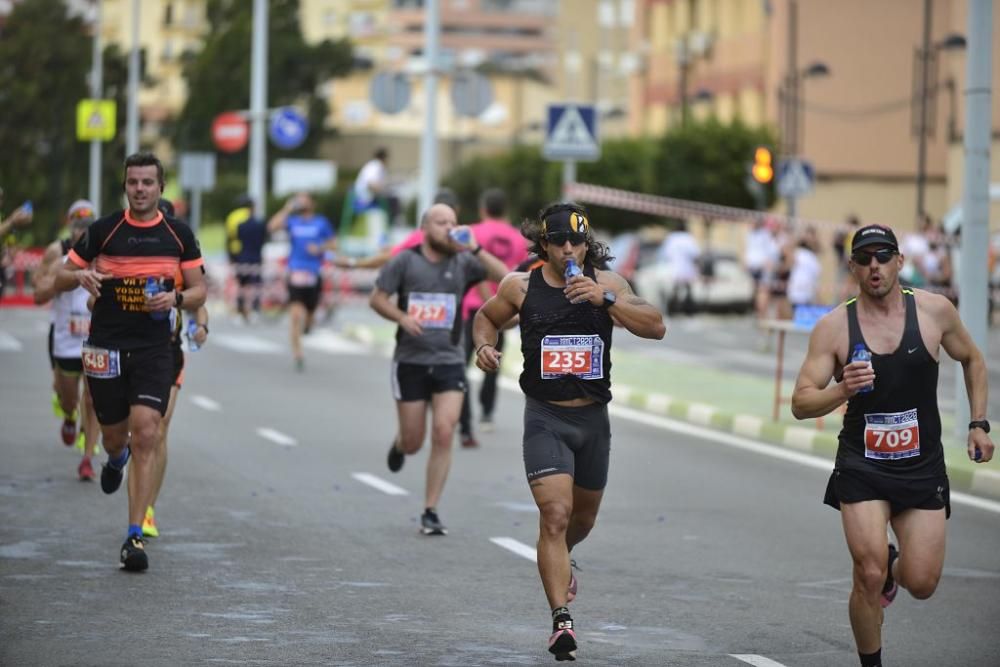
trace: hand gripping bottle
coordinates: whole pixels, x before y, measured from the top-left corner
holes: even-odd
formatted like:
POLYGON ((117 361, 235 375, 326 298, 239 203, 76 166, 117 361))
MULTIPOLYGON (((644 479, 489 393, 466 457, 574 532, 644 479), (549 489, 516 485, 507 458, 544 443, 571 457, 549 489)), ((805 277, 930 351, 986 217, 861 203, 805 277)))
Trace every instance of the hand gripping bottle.
POLYGON ((458 227, 460 228, 455 228, 449 231, 449 236, 457 243, 463 246, 468 246, 471 241, 471 233, 468 227, 458 227))
POLYGON ((188 341, 188 348, 190 352, 198 351, 200 347, 195 338, 195 334, 198 328, 198 324, 195 319, 189 319, 186 334, 188 341))
MULTIPOLYGON (((866 348, 864 344, 859 343, 855 345, 851 358, 851 362, 863 361, 871 365, 871 352, 866 348)), ((866 393, 871 392, 874 388, 873 383, 859 389, 858 393, 866 393)))
POLYGON ((572 278, 583 273, 582 269, 577 265, 574 259, 570 258, 566 260, 565 267, 564 276, 567 283, 572 278))
MULTIPOLYGON (((145 289, 145 296, 147 301, 163 290, 158 279, 151 276, 147 278, 145 289)), ((162 311, 150 311, 150 316, 155 320, 163 320, 167 318, 169 314, 169 310, 162 311)))

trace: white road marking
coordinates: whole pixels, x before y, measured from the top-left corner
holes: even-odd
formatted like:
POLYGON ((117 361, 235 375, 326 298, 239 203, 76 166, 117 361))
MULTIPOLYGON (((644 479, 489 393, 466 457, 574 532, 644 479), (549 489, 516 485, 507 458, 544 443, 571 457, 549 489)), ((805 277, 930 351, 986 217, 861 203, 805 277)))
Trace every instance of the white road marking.
POLYGON ((368 352, 368 346, 355 342, 333 332, 325 330, 319 330, 302 339, 303 346, 309 348, 332 354, 363 354, 368 352))
POLYGON ((369 473, 357 473, 352 473, 352 477, 357 480, 389 495, 409 495, 408 491, 369 473))
POLYGON ((258 354, 276 354, 285 352, 286 350, 284 346, 278 344, 256 336, 245 334, 215 333, 212 338, 213 345, 221 346, 239 352, 258 354))
POLYGON ((12 335, 2 331, 0 331, 0 351, 7 351, 16 352, 23 349, 22 343, 12 335))
POLYGON ((495 544, 512 552, 522 557, 537 563, 537 554, 535 549, 512 538, 506 537, 494 537, 489 540, 495 544))
POLYGON ((200 407, 208 411, 216 412, 221 411, 221 405, 217 402, 203 395, 195 395, 191 397, 191 402, 200 407))
POLYGON ((770 659, 763 656, 751 654, 730 654, 730 656, 741 661, 756 667, 785 667, 783 664, 770 659))
POLYGON ((271 441, 280 446, 289 447, 293 447, 298 445, 297 441, 293 438, 273 429, 265 427, 259 427, 256 431, 259 436, 271 441))

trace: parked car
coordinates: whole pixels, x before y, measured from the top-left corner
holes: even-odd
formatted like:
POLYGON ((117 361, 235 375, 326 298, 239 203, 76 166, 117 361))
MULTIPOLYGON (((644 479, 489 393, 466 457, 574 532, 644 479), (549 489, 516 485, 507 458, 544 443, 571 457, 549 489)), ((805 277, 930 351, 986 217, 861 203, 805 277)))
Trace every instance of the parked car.
MULTIPOLYGON (((752 277, 735 255, 723 253, 703 254, 699 261, 701 269, 699 277, 692 287, 694 307, 697 312, 727 312, 746 313, 752 310, 754 299, 754 285, 752 277)), ((639 267, 634 274, 634 288, 637 293, 665 313, 677 312, 679 304, 675 303, 673 297, 674 289, 672 272, 668 261, 658 260, 639 267)))
POLYGON ((624 278, 635 288, 635 275, 637 270, 654 262, 662 239, 649 239, 638 233, 628 232, 613 237, 608 244, 610 253, 614 258, 609 264, 609 269, 616 272, 624 278))

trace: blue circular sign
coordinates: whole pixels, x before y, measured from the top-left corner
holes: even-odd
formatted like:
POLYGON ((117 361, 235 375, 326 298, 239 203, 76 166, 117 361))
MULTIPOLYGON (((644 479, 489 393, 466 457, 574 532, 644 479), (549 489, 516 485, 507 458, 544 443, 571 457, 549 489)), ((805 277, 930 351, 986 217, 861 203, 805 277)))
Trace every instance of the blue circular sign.
POLYGON ((299 147, 306 139, 308 132, 308 124, 307 119, 292 107, 283 107, 271 115, 269 126, 269 135, 273 143, 279 148, 288 150, 299 147))

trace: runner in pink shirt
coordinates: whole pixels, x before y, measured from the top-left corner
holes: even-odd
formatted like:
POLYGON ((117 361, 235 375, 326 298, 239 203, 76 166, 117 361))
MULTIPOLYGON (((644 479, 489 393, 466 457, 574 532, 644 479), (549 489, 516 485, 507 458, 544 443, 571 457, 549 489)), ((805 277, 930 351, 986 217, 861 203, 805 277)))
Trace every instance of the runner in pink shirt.
MULTIPOLYGON (((527 242, 518 229, 507 220, 507 201, 505 193, 501 189, 492 188, 485 191, 480 197, 480 214, 482 221, 470 226, 478 244, 502 261, 511 270, 527 258, 527 242)), ((473 287, 466 293, 462 304, 465 330, 464 341, 467 358, 471 358, 474 351, 472 344, 472 322, 475 314, 485 301, 497 292, 498 283, 484 281, 473 287)), ((485 376, 479 395, 481 409, 480 424, 484 431, 491 430, 493 425, 493 413, 496 401, 497 373, 490 373, 485 376)), ((471 427, 472 413, 468 390, 463 403, 460 424, 461 443, 463 447, 474 447, 479 446, 471 427)), ((501 332, 495 349, 502 351, 504 338, 501 332)))

